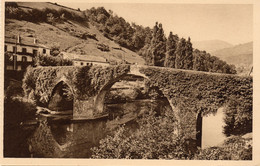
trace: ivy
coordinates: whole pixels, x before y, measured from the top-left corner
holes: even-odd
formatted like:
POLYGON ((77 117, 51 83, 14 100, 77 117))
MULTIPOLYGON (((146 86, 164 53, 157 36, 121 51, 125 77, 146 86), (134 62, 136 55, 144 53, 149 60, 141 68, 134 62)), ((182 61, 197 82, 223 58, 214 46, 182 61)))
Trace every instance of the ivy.
POLYGON ((75 98, 80 99, 87 99, 87 98, 97 94, 102 88, 112 80, 116 79, 125 74, 129 71, 130 67, 129 65, 119 65, 115 66, 110 66, 106 67, 98 66, 90 66, 78 67, 74 66, 68 67, 46 67, 28 68, 24 77, 23 82, 23 88, 26 96, 30 96, 31 93, 33 93, 33 99, 37 101, 38 104, 42 104, 44 105, 48 103, 50 96, 51 98, 52 91, 55 86, 62 77, 66 77, 65 78, 67 82, 74 90, 75 98))
MULTIPOLYGON (((253 90, 252 81, 253 83, 252 77, 243 77, 234 75, 199 72, 188 71, 151 67, 147 68, 143 67, 139 71, 151 79, 148 84, 151 87, 156 86, 162 91, 167 98, 169 98, 174 106, 179 108, 182 112, 186 112, 190 111, 191 113, 196 114, 201 111, 204 116, 208 114, 216 113, 217 110, 222 106, 226 107, 225 111, 226 115, 225 122, 226 122, 225 131, 224 131, 226 135, 235 134, 237 135, 252 131, 252 96, 253 90)), ((185 118, 188 116, 182 116, 182 121, 191 121, 185 118)), ((192 120, 196 122, 196 119, 192 120)))
MULTIPOLYGON (((215 113, 220 107, 224 106, 226 107, 225 130, 226 135, 234 134, 238 135, 252 130, 252 95, 253 91, 252 82, 252 77, 242 77, 234 75, 199 72, 153 67, 140 67, 139 71, 148 77, 147 87, 158 87, 163 93, 163 95, 169 99, 172 105, 180 109, 180 113, 183 124, 190 122, 195 122, 197 113, 201 112, 204 116, 208 114, 215 113)), ((66 81, 73 90, 75 99, 79 99, 83 100, 96 95, 103 89, 108 88, 111 86, 123 76, 128 73, 130 69, 130 65, 115 65, 106 67, 98 66, 89 66, 79 67, 73 66, 69 67, 48 67, 28 68, 28 69, 23 80, 23 87, 25 94, 43 105, 48 103, 50 97, 55 86, 62 77, 65 77, 66 81)), ((191 126, 196 124, 190 124, 191 126)), ((188 127, 190 132, 190 127, 188 127)))

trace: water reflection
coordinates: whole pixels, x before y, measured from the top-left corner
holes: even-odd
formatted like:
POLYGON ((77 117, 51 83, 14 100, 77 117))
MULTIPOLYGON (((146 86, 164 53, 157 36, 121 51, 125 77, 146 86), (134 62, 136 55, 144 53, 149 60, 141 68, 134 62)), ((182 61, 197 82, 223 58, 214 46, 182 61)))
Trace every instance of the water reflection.
POLYGON ((139 100, 121 104, 112 104, 105 106, 109 111, 109 117, 107 118, 92 120, 81 122, 77 122, 62 120, 55 120, 48 118, 44 118, 40 119, 40 122, 34 133, 28 138, 29 149, 32 157, 49 157, 58 158, 62 157, 71 158, 87 158, 91 157, 91 148, 99 145, 99 141, 104 138, 109 134, 112 134, 116 127, 122 124, 126 124, 126 129, 127 127, 131 133, 139 127, 135 121, 138 116, 142 115, 146 111, 157 111, 158 114, 164 112, 161 110, 171 109, 166 100, 161 100, 154 101, 148 100, 139 100))

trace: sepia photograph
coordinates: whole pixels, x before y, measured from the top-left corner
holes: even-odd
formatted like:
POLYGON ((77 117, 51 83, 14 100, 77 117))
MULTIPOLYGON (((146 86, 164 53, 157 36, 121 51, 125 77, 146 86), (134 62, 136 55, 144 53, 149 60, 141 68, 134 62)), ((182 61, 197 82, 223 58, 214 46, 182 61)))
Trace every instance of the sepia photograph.
POLYGON ((221 3, 150 3, 110 2, 64 1, 38 2, 32 1, 6 1, 2 3, 3 22, 2 51, 2 73, 3 95, 1 100, 3 104, 3 124, 2 149, 3 159, 66 159, 114 159, 133 161, 140 159, 144 161, 174 160, 183 161, 187 160, 198 161, 251 161, 258 156, 253 153, 253 116, 253 78, 255 71, 253 67, 254 21, 254 3, 221 3))

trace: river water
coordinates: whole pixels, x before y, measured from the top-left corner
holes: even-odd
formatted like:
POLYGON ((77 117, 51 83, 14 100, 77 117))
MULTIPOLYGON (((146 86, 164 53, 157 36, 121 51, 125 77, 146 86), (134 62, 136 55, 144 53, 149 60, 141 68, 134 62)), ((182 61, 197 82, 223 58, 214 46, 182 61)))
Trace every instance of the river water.
POLYGON ((129 129, 130 133, 137 129, 138 125, 136 119, 146 111, 162 111, 166 109, 171 109, 166 100, 137 100, 133 101, 130 101, 126 103, 116 104, 106 104, 109 113, 108 117, 100 119, 83 121, 75 121, 68 119, 55 119, 39 115, 36 121, 31 124, 27 122, 22 123, 27 125, 22 125, 5 130, 5 135, 8 140, 5 144, 5 157, 31 157, 40 158, 44 157, 51 158, 91 158, 91 148, 99 145, 99 141, 108 135, 112 135, 114 130, 120 125, 125 124, 125 127, 129 129))

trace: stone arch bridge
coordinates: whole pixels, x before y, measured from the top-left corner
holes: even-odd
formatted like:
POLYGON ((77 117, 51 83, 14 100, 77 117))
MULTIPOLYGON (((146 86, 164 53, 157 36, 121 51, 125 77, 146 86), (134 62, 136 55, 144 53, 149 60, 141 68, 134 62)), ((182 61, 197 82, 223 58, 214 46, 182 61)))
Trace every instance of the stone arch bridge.
POLYGON ((224 106, 228 107, 233 101, 238 101, 242 107, 252 112, 252 97, 253 89, 251 76, 245 77, 234 75, 195 71, 158 67, 134 65, 114 65, 109 66, 85 66, 83 67, 75 66, 45 67, 29 68, 23 81, 25 93, 30 97, 37 101, 37 103, 43 106, 47 106, 52 96, 55 89, 61 82, 67 85, 73 94, 73 119, 93 119, 98 118, 104 114, 104 99, 106 92, 110 89, 112 85, 126 75, 133 75, 141 77, 147 80, 148 87, 157 87, 168 100, 172 108, 178 111, 178 116, 180 121, 179 125, 185 125, 187 132, 196 134, 196 123, 199 123, 198 117, 211 113, 216 112, 218 108, 224 106))

